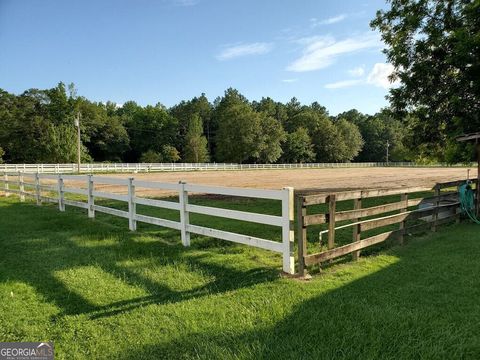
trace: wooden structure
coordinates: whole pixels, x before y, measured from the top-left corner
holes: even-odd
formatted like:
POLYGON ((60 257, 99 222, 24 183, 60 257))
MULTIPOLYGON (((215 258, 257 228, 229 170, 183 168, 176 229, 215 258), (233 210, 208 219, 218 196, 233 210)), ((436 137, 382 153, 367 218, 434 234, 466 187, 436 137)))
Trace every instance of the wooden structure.
POLYGON ((413 188, 362 190, 327 194, 297 195, 296 199, 297 204, 298 246, 299 275, 304 277, 306 267, 352 253, 355 260, 360 254, 360 250, 393 238, 402 243, 406 234, 427 228, 436 231, 439 225, 454 220, 460 221, 461 210, 458 198, 458 191, 451 189, 465 182, 464 180, 436 184, 435 188, 413 188), (319 235, 328 234, 326 250, 317 253, 309 254, 307 250, 307 233, 308 227, 322 224, 328 225, 328 229, 321 231, 319 235), (353 228, 352 242, 342 246, 336 247, 336 231, 348 227, 353 228), (387 231, 362 239, 362 234, 369 230, 380 228, 390 226, 387 231), (354 202, 352 210, 338 211, 338 202, 347 201, 354 202), (309 207, 322 204, 326 212, 312 214, 308 212, 309 207), (382 204, 364 208, 365 199, 377 198, 376 203, 382 204), (344 225, 338 226, 340 221, 350 221, 344 225), (423 193, 423 197, 415 198, 415 194, 423 193), (392 229, 393 224, 398 224, 398 228, 392 229))
MULTIPOLYGON (((478 133, 467 134, 457 137, 457 141, 463 142, 468 141, 474 141, 476 146, 477 158, 477 180, 479 184, 480 182, 480 132, 476 132, 478 133)), ((476 199, 476 213, 477 219, 480 215, 480 187, 477 186, 476 199)))

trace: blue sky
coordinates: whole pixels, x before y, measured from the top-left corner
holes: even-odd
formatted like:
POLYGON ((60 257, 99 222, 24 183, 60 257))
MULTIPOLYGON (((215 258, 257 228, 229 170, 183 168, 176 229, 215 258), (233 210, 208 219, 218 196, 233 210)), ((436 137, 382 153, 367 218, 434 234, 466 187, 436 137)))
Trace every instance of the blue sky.
POLYGON ((50 88, 60 81, 75 83, 79 94, 95 101, 112 101, 121 103, 131 99, 143 105, 160 102, 167 106, 205 93, 211 101, 229 87, 234 87, 251 100, 258 100, 265 95, 284 102, 295 96, 303 103, 319 102, 333 114, 353 108, 372 114, 388 104, 385 98, 390 85, 386 79, 391 69, 381 51, 383 45, 378 35, 368 27, 377 10, 385 6, 384 0, 338 0, 334 1, 306 0, 135 0, 80 0, 0 0, 0 88, 17 94, 29 88, 50 88))

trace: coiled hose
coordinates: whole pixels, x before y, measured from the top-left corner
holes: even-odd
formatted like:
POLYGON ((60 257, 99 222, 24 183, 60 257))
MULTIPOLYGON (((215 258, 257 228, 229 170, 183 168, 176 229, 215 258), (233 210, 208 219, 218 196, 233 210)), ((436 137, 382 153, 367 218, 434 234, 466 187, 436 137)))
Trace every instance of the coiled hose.
POLYGON ((467 214, 467 215, 474 223, 480 224, 480 220, 475 216, 475 209, 474 192, 471 186, 470 182, 467 181, 466 183, 459 186, 458 190, 459 194, 459 198, 462 211, 467 214))

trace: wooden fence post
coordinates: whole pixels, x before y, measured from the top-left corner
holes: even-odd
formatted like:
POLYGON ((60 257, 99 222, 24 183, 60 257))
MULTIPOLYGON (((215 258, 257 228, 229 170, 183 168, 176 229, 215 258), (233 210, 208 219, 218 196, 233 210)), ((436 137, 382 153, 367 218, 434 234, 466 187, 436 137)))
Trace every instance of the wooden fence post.
POLYGON ((133 183, 134 179, 135 178, 129 178, 128 181, 128 198, 129 220, 129 230, 134 231, 136 231, 137 225, 135 218, 136 214, 136 204, 134 200, 135 194, 135 187, 133 183))
POLYGON ((187 226, 189 225, 189 214, 186 208, 188 201, 188 193, 185 189, 185 182, 181 181, 180 180, 179 185, 180 185, 179 192, 180 215, 181 229, 181 237, 182 243, 185 247, 190 246, 190 234, 187 230, 187 226))
MULTIPOLYGON (((460 203, 457 208, 454 209, 456 215, 455 218, 455 222, 456 224, 460 224, 461 220, 462 209, 460 203)), ((457 187, 457 201, 460 202, 460 195, 457 187)), ((477 185, 478 187, 478 184, 477 185)))
POLYGON ((24 182, 23 175, 19 170, 18 175, 18 181, 19 193, 20 201, 23 202, 25 201, 24 186, 24 182))
POLYGON ((58 199, 59 211, 63 212, 65 211, 64 192, 64 182, 63 177, 60 173, 58 176, 58 199))
POLYGON ((434 193, 435 197, 434 202, 435 206, 432 217, 433 218, 431 230, 434 232, 436 232, 437 223, 438 219, 439 209, 440 202, 439 197, 441 192, 440 185, 438 184, 436 184, 434 193))
POLYGON ((94 202, 94 198, 93 194, 94 188, 94 182, 93 177, 92 175, 88 175, 87 181, 88 189, 88 217, 91 218, 95 218, 94 202))
POLYGON ((329 202, 329 214, 328 219, 329 223, 328 242, 328 249, 332 249, 334 247, 335 239, 335 223, 336 201, 336 197, 335 193, 328 196, 329 202))
MULTIPOLYGON (((400 221, 399 230, 401 230, 401 231, 399 239, 400 244, 402 245, 404 244, 404 240, 406 225, 406 220, 405 220, 401 222, 400 221)), ((401 201, 404 202, 405 202, 405 206, 400 210, 400 214, 401 213, 407 212, 408 208, 408 193, 406 193, 401 195, 401 201)))
POLYGON ((283 255, 283 272, 290 274, 295 274, 294 247, 294 189, 290 187, 283 188, 285 196, 282 200, 282 217, 283 221, 282 230, 282 241, 284 246, 283 255))
POLYGON ((4 175, 4 187, 5 197, 9 197, 9 193, 8 189, 9 191, 8 175, 6 172, 4 175))
POLYGON ((305 275, 305 260, 304 258, 307 254, 307 228, 304 224, 304 218, 307 214, 307 208, 304 204, 304 200, 303 196, 297 196, 297 220, 298 252, 299 276, 304 277, 305 275))
POLYGON ((36 201, 37 205, 40 206, 42 201, 41 200, 41 195, 40 180, 40 176, 38 172, 35 175, 35 183, 36 201))
MULTIPOLYGON (((353 230, 353 242, 356 242, 361 240, 361 229, 359 223, 358 225, 354 225, 353 230)), ((363 199, 359 198, 358 199, 354 199, 354 210, 358 210, 362 208, 362 200, 363 199)), ((352 254, 353 260, 357 260, 360 256, 361 251, 359 249, 358 251, 354 251, 352 254)), ((357 222, 361 220, 360 216, 359 218, 353 219, 353 222, 357 222)))

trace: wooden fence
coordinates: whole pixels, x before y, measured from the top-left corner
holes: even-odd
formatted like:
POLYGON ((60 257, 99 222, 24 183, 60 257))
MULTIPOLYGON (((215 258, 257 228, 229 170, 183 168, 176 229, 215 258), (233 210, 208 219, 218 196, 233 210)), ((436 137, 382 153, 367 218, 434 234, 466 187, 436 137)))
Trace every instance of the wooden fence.
MULTIPOLYGON (((398 239, 402 244, 406 233, 428 227, 435 232, 438 226, 453 219, 460 220, 460 207, 457 190, 442 193, 442 189, 456 187, 467 180, 462 180, 436 184, 435 188, 416 188, 364 190, 325 194, 301 195, 297 196, 298 252, 299 264, 299 274, 303 277, 307 266, 327 261, 348 254, 353 254, 354 259, 360 255, 360 250, 385 241, 389 239, 398 239), (308 255, 307 246, 307 240, 308 226, 325 224, 328 228, 319 232, 319 241, 323 242, 323 236, 327 236, 326 250, 308 255), (342 246, 336 247, 336 231, 349 227, 353 228, 352 235, 352 242, 342 246), (398 223, 398 229, 391 230, 362 239, 362 233, 371 230, 393 225, 398 223), (353 201, 353 210, 337 211, 338 202, 353 201), (362 207, 362 199, 378 198, 380 205, 368 207, 362 207), (310 206, 322 204, 327 209, 323 212, 312 214, 308 212, 310 206), (434 191, 432 195, 419 198, 409 198, 411 194, 434 191), (387 203, 385 196, 400 196, 400 201, 387 203), (349 222, 338 227, 338 222, 349 221, 349 222), (414 224, 407 224, 407 221, 414 221, 414 224)), ((471 182, 476 184, 476 179, 471 182)))
POLYGON ((86 209, 89 218, 95 218, 95 212, 100 212, 128 219, 130 231, 135 231, 137 222, 147 223, 181 231, 181 243, 185 246, 190 246, 190 234, 197 234, 252 246, 283 254, 283 271, 290 274, 294 274, 294 234, 293 230, 294 210, 294 195, 293 188, 287 187, 281 190, 269 190, 217 187, 189 184, 183 182, 177 183, 167 183, 140 181, 133 178, 125 179, 88 175, 54 175, 17 172, 19 173, 3 173, 3 177, 0 181, 4 184, 4 195, 17 194, 23 202, 27 196, 36 200, 37 205, 47 202, 56 203, 60 211, 65 211, 66 205, 86 209), (189 204, 189 195, 192 193, 211 194, 229 196, 277 200, 281 202, 281 216, 277 216, 212 207, 189 204), (266 239, 190 224, 189 213, 195 213, 280 227, 282 231, 282 242, 266 239), (180 221, 174 221, 151 216, 138 214, 136 210, 136 204, 178 211, 180 215, 180 221), (178 196, 178 202, 139 197, 135 192, 136 188, 160 189, 174 191, 178 196), (95 203, 96 198, 116 200, 128 204, 128 211, 102 206, 95 203), (126 190, 126 194, 99 191, 95 188, 96 184, 121 186, 126 190), (64 184, 68 179, 83 182, 85 188, 69 187, 64 184), (74 194, 86 197, 86 201, 67 199, 65 194, 74 194), (47 180, 47 184, 41 181, 47 180))
MULTIPOLYGON (((118 172, 122 173, 143 172, 176 171, 203 171, 234 170, 251 170, 274 169, 301 169, 324 168, 340 168, 391 167, 463 167, 467 165, 463 164, 452 165, 446 164, 435 164, 425 165, 408 162, 365 162, 361 163, 311 163, 289 164, 246 164, 224 163, 83 163, 80 168, 80 172, 85 173, 99 173, 118 172)), ((8 172, 41 173, 52 173, 56 174, 75 173, 78 171, 77 164, 70 163, 68 164, 0 164, 0 171, 8 172)))

